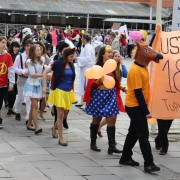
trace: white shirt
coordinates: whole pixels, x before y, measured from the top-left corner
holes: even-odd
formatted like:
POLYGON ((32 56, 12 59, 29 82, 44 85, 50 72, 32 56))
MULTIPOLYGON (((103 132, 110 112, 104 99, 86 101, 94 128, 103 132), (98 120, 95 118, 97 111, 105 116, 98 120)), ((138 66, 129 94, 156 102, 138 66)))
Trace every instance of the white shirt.
POLYGON ((21 54, 22 55, 22 59, 23 69, 21 67, 21 63, 20 56, 21 55, 17 55, 14 62, 14 69, 15 73, 17 73, 19 75, 23 75, 27 70, 26 66, 25 68, 25 63, 27 59, 27 57, 26 50, 25 52, 21 54))
POLYGON ((134 44, 131 38, 129 36, 128 41, 128 45, 130 45, 134 44))
POLYGON ((77 41, 79 42, 80 35, 78 34, 73 38, 71 39, 77 41))
POLYGON ((95 38, 95 40, 100 41, 102 42, 103 40, 102 36, 100 34, 98 37, 98 34, 95 38))
POLYGON ((86 79, 84 75, 85 70, 92 67, 93 64, 95 60, 95 51, 93 47, 88 43, 88 45, 87 43, 81 52, 80 56, 78 58, 77 62, 77 66, 80 67, 79 85, 79 95, 82 96, 84 95, 84 92, 87 80, 86 79))
POLYGON ((35 66, 36 65, 36 69, 35 71, 35 67, 31 62, 31 59, 29 59, 26 61, 26 65, 28 66, 28 71, 30 75, 37 74, 42 74, 43 72, 44 59, 43 62, 41 65, 39 62, 36 62, 35 66))

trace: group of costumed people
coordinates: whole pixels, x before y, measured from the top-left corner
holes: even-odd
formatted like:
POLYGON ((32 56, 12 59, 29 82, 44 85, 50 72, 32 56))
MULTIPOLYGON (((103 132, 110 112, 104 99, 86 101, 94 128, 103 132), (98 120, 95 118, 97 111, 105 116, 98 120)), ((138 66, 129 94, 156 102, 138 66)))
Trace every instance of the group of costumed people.
MULTIPOLYGON (((102 136, 100 130, 103 125, 107 124, 108 146, 108 154, 118 153, 122 153, 119 163, 124 165, 137 166, 140 164, 132 159, 133 154, 132 150, 138 139, 144 160, 144 170, 147 172, 153 172, 161 170, 154 163, 150 144, 148 139, 149 137, 147 118, 152 118, 147 106, 147 102, 149 91, 149 75, 147 67, 150 61, 160 62, 156 61, 164 57, 144 43, 136 43, 136 47, 133 56, 135 60, 128 73, 119 51, 113 51, 109 44, 100 48, 95 64, 101 67, 110 59, 114 59, 117 64, 116 69, 106 75, 113 79, 115 83, 112 88, 107 88, 104 84, 104 76, 100 78, 95 78, 87 80, 84 76, 85 71, 93 66, 95 59, 95 54, 94 49, 90 44, 91 36, 85 33, 82 37, 83 48, 79 56, 76 55, 76 48, 71 46, 65 41, 61 41, 58 46, 58 54, 52 58, 51 62, 46 53, 46 48, 42 42, 33 42, 31 38, 24 40, 23 48, 25 49, 24 53, 19 54, 20 45, 16 42, 12 42, 12 52, 6 50, 7 39, 4 37, 0 37, 0 60, 1 64, 0 89, 0 110, 2 107, 3 101, 3 97, 7 90, 15 98, 15 85, 19 91, 15 100, 15 108, 16 120, 21 120, 20 114, 23 97, 26 97, 26 120, 27 130, 34 131, 36 135, 43 131, 38 124, 38 101, 40 100, 40 109, 46 105, 46 100, 53 105, 53 110, 52 115, 55 115, 55 121, 52 130, 52 134, 53 138, 58 138, 59 145, 64 146, 68 145, 63 135, 63 123, 66 119, 69 111, 71 110, 72 104, 76 101, 73 89, 76 76, 74 62, 75 61, 80 69, 79 93, 86 104, 86 113, 92 116, 92 121, 90 125, 90 149, 100 152, 101 150, 96 143, 97 135, 102 136), (116 121, 119 111, 127 113, 131 120, 128 134, 127 134, 123 150, 119 150, 116 146, 115 134, 116 130, 116 121), (120 90, 126 93, 125 108, 123 104, 120 94, 120 90), (127 77, 127 88, 121 85, 121 77, 127 77)), ((163 149, 160 137, 158 147, 163 149)), ((0 116, 0 123, 2 129, 2 119, 0 116)), ((11 114, 15 114, 11 108, 11 114)))

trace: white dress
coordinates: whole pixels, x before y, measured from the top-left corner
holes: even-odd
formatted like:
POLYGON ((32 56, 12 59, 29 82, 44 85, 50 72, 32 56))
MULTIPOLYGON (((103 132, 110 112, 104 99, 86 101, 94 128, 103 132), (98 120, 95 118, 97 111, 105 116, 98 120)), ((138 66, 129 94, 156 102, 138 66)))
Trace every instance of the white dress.
POLYGON ((95 51, 93 47, 88 43, 88 45, 87 43, 81 52, 80 56, 78 58, 77 62, 77 66, 80 67, 80 71, 79 84, 79 95, 82 96, 84 95, 84 91, 86 86, 87 80, 84 75, 85 70, 92 67, 95 60, 95 51))
POLYGON ((27 79, 26 84, 25 82, 23 94, 26 97, 41 99, 43 97, 42 88, 43 87, 42 82, 42 78, 33 78, 32 75, 35 74, 41 74, 43 73, 43 69, 44 61, 41 65, 39 62, 37 62, 33 65, 32 66, 31 61, 29 58, 26 62, 26 64, 28 67, 29 77, 27 79))

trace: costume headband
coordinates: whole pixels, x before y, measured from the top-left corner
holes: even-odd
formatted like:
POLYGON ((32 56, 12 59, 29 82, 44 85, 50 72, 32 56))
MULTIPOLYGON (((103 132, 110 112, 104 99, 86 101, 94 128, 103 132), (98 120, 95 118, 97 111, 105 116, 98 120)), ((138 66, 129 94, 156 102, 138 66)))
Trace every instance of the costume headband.
POLYGON ((105 52, 109 50, 113 50, 112 49, 110 45, 106 45, 105 50, 105 52))

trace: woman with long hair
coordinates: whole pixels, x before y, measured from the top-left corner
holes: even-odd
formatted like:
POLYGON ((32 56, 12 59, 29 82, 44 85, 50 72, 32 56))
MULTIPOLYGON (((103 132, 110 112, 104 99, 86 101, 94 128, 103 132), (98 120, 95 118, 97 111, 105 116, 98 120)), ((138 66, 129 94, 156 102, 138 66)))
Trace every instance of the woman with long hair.
MULTIPOLYGON (((8 92, 8 105, 9 105, 8 109, 7 116, 15 115, 15 111, 14 113, 13 108, 16 98, 17 92, 17 75, 15 72, 15 83, 13 89, 13 90, 8 92)), ((12 42, 9 49, 9 53, 12 57, 13 63, 14 63, 16 57, 19 53, 20 46, 19 42, 15 41, 13 42, 12 42)))
POLYGON ((42 132, 42 130, 38 125, 38 101, 43 97, 42 88, 42 79, 43 67, 44 63, 41 57, 42 55, 42 49, 39 45, 35 44, 31 46, 28 58, 26 62, 26 65, 28 69, 28 73, 29 75, 27 80, 24 86, 24 90, 23 94, 25 97, 29 97, 31 101, 31 108, 28 121, 27 128, 29 130, 35 131, 35 134, 38 134, 42 132), (35 128, 36 129, 32 128, 31 124, 32 120, 34 121, 35 128))
MULTIPOLYGON (((116 76, 119 82, 121 82, 122 77, 125 78, 127 77, 127 72, 128 74, 126 67, 123 63, 123 59, 120 54, 119 51, 115 50, 111 53, 113 54, 113 58, 117 63, 117 67, 115 71, 116 76)), ((122 102, 122 99, 120 95, 120 90, 123 90, 121 91, 126 92, 127 88, 121 85, 120 84, 119 94, 117 94, 119 98, 120 102, 118 105, 121 104, 121 106, 119 106, 119 111, 124 112, 125 112, 125 110, 124 106, 122 102)), ((99 137, 103 137, 102 133, 101 132, 101 128, 105 125, 107 124, 106 118, 104 118, 101 122, 99 126, 98 133, 99 137)), ((115 143, 116 144, 117 144, 116 140, 115 143)))
MULTIPOLYGON (((114 78, 116 83, 115 87, 108 89, 103 85, 103 77, 100 79, 94 79, 88 80, 88 83, 85 91, 84 100, 87 104, 86 111, 87 114, 92 115, 92 121, 90 129, 90 134, 91 142, 90 146, 92 150, 97 151, 101 151, 101 149, 97 147, 96 142, 99 125, 103 117, 106 117, 107 123, 107 131, 108 139, 109 143, 108 154, 118 153, 118 154, 123 152, 121 151, 116 148, 115 141, 115 125, 117 117, 119 113, 117 98, 116 93, 116 89, 119 84, 119 79, 118 81, 117 77, 115 70, 114 72, 107 74, 108 75, 114 78)), ((104 46, 106 47, 101 47, 97 58, 96 65, 98 65, 102 67, 104 63, 113 57, 112 50, 112 48, 108 45, 104 46)))
MULTIPOLYGON (((62 58, 54 62, 52 66, 52 69, 54 73, 54 82, 52 85, 52 90, 49 96, 48 102, 56 106, 57 114, 57 120, 54 129, 58 128, 59 139, 58 143, 62 146, 67 146, 68 144, 64 139, 62 132, 62 124, 65 117, 67 116, 68 110, 70 110, 73 102, 72 93, 73 85, 75 78, 75 71, 73 62, 75 54, 75 49, 67 48, 64 51, 63 56, 62 58)), ((46 70, 43 74, 43 80, 44 84, 43 91, 45 94, 47 86, 45 86, 48 72, 46 70)), ((50 69, 49 72, 51 71, 50 69)))

